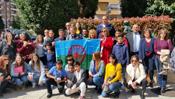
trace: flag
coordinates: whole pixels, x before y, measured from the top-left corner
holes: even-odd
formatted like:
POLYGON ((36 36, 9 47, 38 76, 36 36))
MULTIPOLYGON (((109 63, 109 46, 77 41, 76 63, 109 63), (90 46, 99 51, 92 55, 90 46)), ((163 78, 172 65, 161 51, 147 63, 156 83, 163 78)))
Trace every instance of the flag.
POLYGON ((56 58, 57 60, 60 59, 64 62, 63 63, 64 67, 67 63, 66 62, 66 56, 68 55, 72 55, 75 61, 77 61, 81 63, 81 67, 86 70, 89 69, 90 62, 92 59, 92 54, 95 52, 99 52, 100 50, 100 40, 98 39, 83 39, 79 40, 73 40, 61 41, 57 41, 55 45, 56 58))

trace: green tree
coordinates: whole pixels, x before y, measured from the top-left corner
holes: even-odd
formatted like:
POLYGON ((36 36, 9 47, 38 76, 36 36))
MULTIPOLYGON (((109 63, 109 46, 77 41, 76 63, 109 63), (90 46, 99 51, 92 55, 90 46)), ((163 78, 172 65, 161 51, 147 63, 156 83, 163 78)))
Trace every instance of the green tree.
POLYGON ((0 30, 4 29, 4 24, 2 18, 0 16, 0 30))
POLYGON ((148 0, 148 4, 147 2, 148 6, 146 12, 147 15, 154 15, 158 16, 163 15, 168 15, 172 17, 175 17, 174 14, 175 16, 175 0, 148 0))
POLYGON ((95 14, 97 8, 98 0, 78 0, 78 5, 80 9, 79 12, 80 10, 80 17, 88 17, 86 18, 90 17, 93 17, 95 14))
POLYGON ((122 13, 122 17, 140 17, 145 15, 145 11, 147 7, 147 0, 121 0, 121 7, 122 13))
POLYGON ((82 16, 83 17, 87 17, 94 16, 96 9, 97 3, 92 2, 98 0, 85 0, 87 2, 82 2, 83 0, 19 0, 15 0, 16 5, 19 10, 20 20, 20 26, 22 26, 22 28, 31 28, 37 32, 37 33, 41 33, 42 30, 46 28, 50 28, 54 30, 55 31, 59 28, 63 28, 66 22, 70 21, 71 18, 78 18, 80 15, 80 11, 82 16), (90 9, 90 5, 92 6, 90 9), (81 7, 81 11, 80 9, 81 7))

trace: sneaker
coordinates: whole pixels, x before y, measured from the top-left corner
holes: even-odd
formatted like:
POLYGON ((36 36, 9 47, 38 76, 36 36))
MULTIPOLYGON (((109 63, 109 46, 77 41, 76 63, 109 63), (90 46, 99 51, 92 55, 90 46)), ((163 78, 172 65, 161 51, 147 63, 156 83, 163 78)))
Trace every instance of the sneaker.
POLYGON ((114 98, 119 98, 120 92, 121 91, 116 91, 118 92, 114 92, 113 95, 114 98))
POLYGON ((53 95, 49 93, 47 96, 47 98, 51 98, 52 96, 53 95))
POLYGON ((32 86, 32 88, 35 88, 36 87, 36 83, 33 83, 32 86))
POLYGON ((161 88, 161 94, 166 92, 165 88, 161 88))

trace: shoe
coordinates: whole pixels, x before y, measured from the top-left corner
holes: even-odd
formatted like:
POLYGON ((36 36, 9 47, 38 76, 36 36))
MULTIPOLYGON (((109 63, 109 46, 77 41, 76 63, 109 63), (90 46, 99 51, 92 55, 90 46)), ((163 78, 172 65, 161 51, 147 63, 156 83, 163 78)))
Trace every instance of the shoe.
POLYGON ((153 88, 153 82, 150 82, 149 86, 152 88, 153 88))
POLYGON ((53 95, 49 93, 47 96, 47 98, 51 98, 52 96, 53 95))
POLYGON ((33 83, 32 86, 32 88, 35 88, 36 87, 36 83, 33 83))
POLYGON ((116 91, 118 92, 114 92, 113 95, 114 98, 119 98, 120 92, 121 91, 116 91))
POLYGON ((166 92, 165 88, 161 88, 161 94, 166 92))
POLYGON ((0 93, 0 97, 3 97, 3 95, 4 94, 0 93))
POLYGON ((131 93, 134 93, 132 94, 136 93, 135 89, 131 89, 131 93))
POLYGON ((101 94, 102 90, 101 88, 98 88, 97 91, 98 94, 101 94))

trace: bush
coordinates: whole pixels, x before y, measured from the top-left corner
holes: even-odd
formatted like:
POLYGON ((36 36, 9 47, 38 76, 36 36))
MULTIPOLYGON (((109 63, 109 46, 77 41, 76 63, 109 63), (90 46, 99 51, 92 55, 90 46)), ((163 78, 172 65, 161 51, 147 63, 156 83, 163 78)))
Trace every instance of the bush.
MULTIPOLYGON (((144 30, 146 28, 150 28, 152 29, 154 34, 156 35, 157 34, 157 30, 159 30, 161 28, 165 28, 169 30, 173 29, 172 28, 171 24, 173 23, 173 19, 168 16, 143 16, 145 17, 140 17, 124 18, 115 18, 111 20, 110 21, 110 22, 114 27, 116 30, 123 30, 124 26, 123 28, 124 21, 128 20, 127 21, 131 24, 130 25, 136 24, 140 25, 141 30, 144 30)), ((70 23, 75 24, 77 22, 79 22, 81 25, 81 27, 87 27, 88 29, 92 28, 96 28, 97 25, 101 23, 101 20, 100 19, 96 19, 88 18, 90 19, 83 18, 80 18, 76 19, 72 19, 70 23)))

